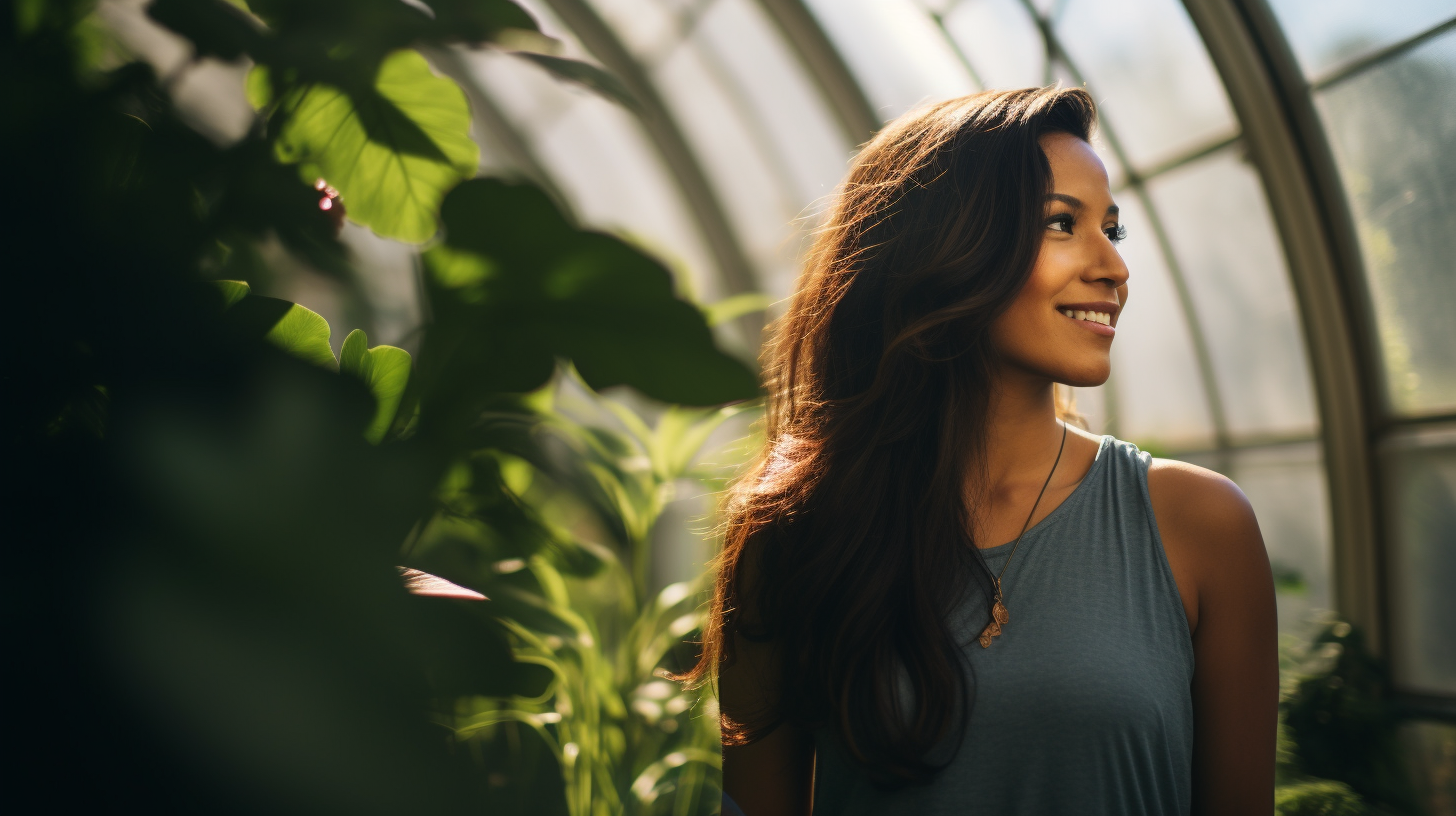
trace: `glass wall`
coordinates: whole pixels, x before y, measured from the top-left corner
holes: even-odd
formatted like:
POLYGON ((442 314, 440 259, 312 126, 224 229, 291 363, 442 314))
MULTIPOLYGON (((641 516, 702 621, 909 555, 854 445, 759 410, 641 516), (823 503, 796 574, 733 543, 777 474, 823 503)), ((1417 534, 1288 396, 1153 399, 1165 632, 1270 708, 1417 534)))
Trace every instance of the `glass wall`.
POLYGON ((1320 3, 1316 14, 1305 0, 1274 0, 1274 6, 1315 101, 1353 223, 1363 268, 1363 286, 1373 332, 1366 351, 1378 380, 1379 425, 1385 428, 1377 447, 1385 526, 1386 605, 1393 663, 1399 685, 1410 692, 1456 695, 1456 641, 1450 621, 1456 621, 1450 588, 1456 581, 1456 370, 1456 279, 1452 264, 1456 249, 1456 43, 1456 9, 1448 2, 1410 2, 1378 5, 1350 2, 1320 3))

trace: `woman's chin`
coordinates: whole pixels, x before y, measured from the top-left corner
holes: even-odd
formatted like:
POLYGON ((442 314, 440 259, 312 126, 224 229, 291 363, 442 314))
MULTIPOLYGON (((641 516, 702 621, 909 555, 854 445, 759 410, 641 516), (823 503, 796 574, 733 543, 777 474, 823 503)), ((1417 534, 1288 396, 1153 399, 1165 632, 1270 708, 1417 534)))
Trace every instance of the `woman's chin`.
POLYGON ((1090 388, 1102 385, 1107 381, 1110 375, 1110 364, 1103 364, 1074 369, 1063 369, 1055 372, 1051 378, 1055 382, 1069 387, 1084 388, 1090 388))

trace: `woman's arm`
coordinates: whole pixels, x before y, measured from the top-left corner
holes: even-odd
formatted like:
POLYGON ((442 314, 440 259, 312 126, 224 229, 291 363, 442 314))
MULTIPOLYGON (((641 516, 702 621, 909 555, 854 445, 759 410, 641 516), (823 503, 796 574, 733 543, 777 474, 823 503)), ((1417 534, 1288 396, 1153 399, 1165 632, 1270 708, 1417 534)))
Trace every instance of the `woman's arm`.
MULTIPOLYGON (((813 736, 803 729, 789 725, 782 725, 751 744, 723 747, 723 789, 747 816, 805 816, 810 813, 814 755, 813 736)), ((720 706, 726 715, 738 721, 752 721, 771 711, 776 703, 773 682, 778 676, 772 644, 753 642, 734 634, 735 661, 719 673, 720 706)))
POLYGON ((1271 812, 1273 798, 1278 692, 1277 626, 1272 574, 1258 525, 1247 499, 1233 482, 1211 471, 1178 462, 1155 460, 1149 474, 1149 490, 1161 536, 1183 598, 1193 636, 1196 666, 1192 690, 1195 718, 1193 812, 1215 816, 1271 812))

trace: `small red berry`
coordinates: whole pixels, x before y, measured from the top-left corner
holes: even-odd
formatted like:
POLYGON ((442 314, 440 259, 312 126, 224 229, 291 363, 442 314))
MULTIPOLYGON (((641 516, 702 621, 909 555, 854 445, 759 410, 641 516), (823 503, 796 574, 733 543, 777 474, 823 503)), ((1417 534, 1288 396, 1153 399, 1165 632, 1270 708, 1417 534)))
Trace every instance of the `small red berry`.
POLYGON ((320 178, 314 183, 314 189, 323 194, 318 200, 318 206, 320 210, 326 212, 334 226, 336 234, 341 231, 346 214, 346 209, 337 190, 328 185, 324 179, 320 178))

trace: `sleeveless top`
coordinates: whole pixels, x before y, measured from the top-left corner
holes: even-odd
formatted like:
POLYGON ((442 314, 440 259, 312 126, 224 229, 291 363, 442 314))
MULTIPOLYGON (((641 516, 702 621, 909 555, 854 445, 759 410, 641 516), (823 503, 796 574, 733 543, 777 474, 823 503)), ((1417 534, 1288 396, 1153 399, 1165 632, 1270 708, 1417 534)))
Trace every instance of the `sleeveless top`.
MULTIPOLYGON (((862 816, 954 814, 1120 816, 1189 814, 1191 809, 1193 718, 1191 691, 1194 657, 1187 619, 1155 522, 1146 482, 1151 455, 1105 435, 1093 464, 1071 496, 1026 533, 1002 581, 1010 622, 987 650, 975 640, 990 617, 982 592, 973 589, 953 619, 971 675, 973 711, 952 761, 927 785, 888 791, 875 788, 856 767, 832 730, 816 731, 815 816, 862 816)), ((1005 565, 1012 544, 981 550, 994 575, 1005 565)))

